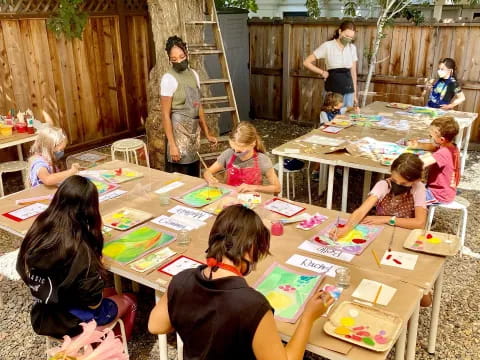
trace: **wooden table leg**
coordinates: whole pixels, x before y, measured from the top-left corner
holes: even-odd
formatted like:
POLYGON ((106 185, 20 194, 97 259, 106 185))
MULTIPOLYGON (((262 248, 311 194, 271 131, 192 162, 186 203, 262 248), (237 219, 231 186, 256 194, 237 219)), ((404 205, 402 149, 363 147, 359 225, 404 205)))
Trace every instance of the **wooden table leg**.
POLYGON ((404 330, 403 328, 396 343, 395 352, 395 360, 404 360, 405 358, 405 350, 406 342, 407 330, 407 326, 404 326, 404 330))
MULTIPOLYGON (((167 338, 166 334, 160 334, 162 335, 158 335, 159 346, 159 350, 160 360, 168 360, 168 351, 167 338)), ((156 290, 155 293, 155 300, 157 304, 159 302, 162 295, 163 294, 156 290)))
POLYGON ((328 209, 332 209, 333 191, 334 180, 335 166, 333 165, 329 165, 328 170, 328 179, 327 198, 327 202, 326 206, 328 209))
POLYGON ((19 160, 22 161, 24 160, 23 155, 22 149, 22 145, 21 144, 17 144, 17 151, 19 160))
POLYGON ((280 197, 282 197, 283 193, 283 166, 284 160, 283 156, 279 155, 278 158, 278 176, 280 184, 280 191, 278 195, 280 197))
POLYGON ((407 360, 415 360, 416 346, 418 327, 419 316, 420 306, 420 301, 416 308, 409 321, 408 328, 407 352, 406 357, 407 360))
POLYGON ((444 270, 442 266, 441 271, 435 283, 435 287, 433 297, 433 301, 431 317, 430 332, 429 336, 428 351, 430 354, 434 354, 436 345, 436 341, 438 326, 440 308, 442 292, 443 282, 443 278, 444 270))
POLYGON ((120 276, 114 273, 113 275, 114 277, 114 286, 116 291, 118 295, 122 295, 123 294, 122 281, 120 276))
POLYGON ((347 210, 348 189, 349 185, 348 180, 349 182, 349 172, 350 168, 344 166, 343 171, 343 180, 342 191, 341 210, 342 212, 346 212, 347 210))

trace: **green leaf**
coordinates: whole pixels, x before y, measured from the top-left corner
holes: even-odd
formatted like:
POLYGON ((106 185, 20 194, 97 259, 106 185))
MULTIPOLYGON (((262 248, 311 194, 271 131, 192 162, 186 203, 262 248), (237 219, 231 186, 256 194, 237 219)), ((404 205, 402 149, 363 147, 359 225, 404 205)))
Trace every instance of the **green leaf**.
POLYGON ((81 39, 85 27, 87 23, 88 17, 87 13, 80 10, 79 7, 84 0, 60 0, 59 8, 53 15, 52 17, 47 20, 47 27, 56 34, 57 38, 63 35, 68 39, 78 38, 81 39))

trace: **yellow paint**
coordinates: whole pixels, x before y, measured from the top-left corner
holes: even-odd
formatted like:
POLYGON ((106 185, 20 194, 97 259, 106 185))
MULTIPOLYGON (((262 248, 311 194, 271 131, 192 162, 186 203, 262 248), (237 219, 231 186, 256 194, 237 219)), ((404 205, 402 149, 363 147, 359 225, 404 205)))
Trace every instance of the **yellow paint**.
POLYGON ((424 241, 426 241, 426 237, 423 235, 422 235, 418 237, 418 241, 426 242, 424 241))
POLYGON ((349 317, 343 317, 345 318, 341 318, 340 322, 342 326, 349 327, 354 326, 355 322, 355 320, 353 318, 349 317))
POLYGON ((344 326, 340 326, 335 329, 335 333, 341 335, 349 335, 351 332, 349 328, 348 330, 348 328, 344 326))
POLYGON ((132 177, 136 176, 136 173, 132 172, 127 172, 125 175, 128 177, 132 177))
POLYGON ((285 294, 276 291, 272 291, 266 295, 266 297, 270 304, 275 310, 279 311, 287 308, 292 305, 293 301, 290 297, 285 294))
POLYGON ((356 229, 353 229, 347 234, 343 237, 337 240, 340 242, 351 243, 353 239, 362 239, 364 238, 364 234, 360 231, 356 229))
POLYGON ((107 245, 103 250, 103 254, 110 257, 114 257, 116 256, 125 250, 126 246, 124 244, 118 243, 114 243, 110 245, 107 245))
POLYGON ((442 242, 442 240, 441 239, 436 237, 432 237, 432 238, 425 240, 428 242, 432 244, 438 244, 442 242))
POLYGON ((125 216, 121 213, 116 213, 111 216, 115 219, 123 218, 121 217, 125 216))

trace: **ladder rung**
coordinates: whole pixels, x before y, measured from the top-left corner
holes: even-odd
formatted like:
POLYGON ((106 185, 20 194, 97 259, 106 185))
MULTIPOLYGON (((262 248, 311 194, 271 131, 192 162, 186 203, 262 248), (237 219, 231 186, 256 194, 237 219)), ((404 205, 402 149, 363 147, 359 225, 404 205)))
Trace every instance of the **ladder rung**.
POLYGON ((207 114, 214 114, 228 112, 232 112, 236 111, 236 108, 234 107, 219 107, 217 108, 212 108, 204 109, 204 113, 207 114))
POLYGON ((223 83, 229 83, 229 80, 224 78, 220 79, 208 79, 201 81, 200 82, 201 85, 207 85, 223 83))
POLYGON ((203 49, 212 48, 210 49, 215 49, 217 48, 216 44, 212 44, 204 43, 202 44, 189 44, 188 46, 189 50, 194 50, 199 48, 203 49))
POLYGON ((228 96, 219 96, 217 97, 212 97, 202 98, 201 101, 203 103, 217 103, 228 102, 229 100, 228 96))
POLYGON ((221 50, 215 49, 209 50, 211 49, 192 49, 194 50, 189 50, 189 55, 203 55, 220 54, 224 52, 221 50))
POLYGON ((215 21, 208 21, 197 20, 193 21, 189 21, 185 22, 185 24, 194 25, 210 24, 214 24, 218 23, 215 21))

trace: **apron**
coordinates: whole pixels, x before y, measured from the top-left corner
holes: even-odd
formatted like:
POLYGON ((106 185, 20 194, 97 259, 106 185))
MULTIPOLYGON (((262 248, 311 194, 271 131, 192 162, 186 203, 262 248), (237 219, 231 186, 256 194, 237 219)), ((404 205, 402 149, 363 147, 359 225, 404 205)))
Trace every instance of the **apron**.
MULTIPOLYGON (((178 109, 171 109, 171 115, 172 125, 175 142, 179 150, 181 158, 177 163, 182 164, 189 164, 199 160, 197 154, 200 148, 200 130, 199 121, 200 91, 198 88, 185 85, 180 82, 178 86, 182 86, 185 92, 186 99, 184 106, 178 109)), ((167 146, 167 161, 172 162, 168 145, 167 146)))
POLYGON ((353 81, 351 75, 351 70, 348 68, 337 68, 328 70, 329 75, 325 82, 325 91, 331 92, 338 93, 342 95, 355 92, 354 91, 353 81))
MULTIPOLYGON (((415 218, 415 210, 413 194, 412 194, 411 190, 407 192, 396 196, 390 191, 376 206, 376 216, 395 216, 399 218, 415 218)), ((387 181, 390 190, 390 183, 387 179, 387 181)))
POLYGON ((253 158, 254 160, 254 167, 239 168, 233 165, 237 157, 234 153, 228 163, 226 169, 227 177, 226 184, 233 186, 238 186, 244 183, 252 185, 262 185, 262 173, 258 163, 258 157, 257 152, 254 152, 253 158))

